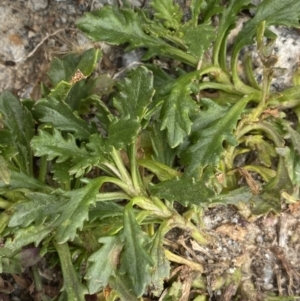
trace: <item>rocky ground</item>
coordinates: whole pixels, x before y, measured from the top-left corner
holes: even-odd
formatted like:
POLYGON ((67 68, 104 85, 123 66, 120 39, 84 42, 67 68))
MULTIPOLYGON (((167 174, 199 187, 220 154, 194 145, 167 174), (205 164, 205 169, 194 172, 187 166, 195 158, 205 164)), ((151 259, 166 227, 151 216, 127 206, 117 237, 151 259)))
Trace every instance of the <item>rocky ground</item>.
MULTIPOLYGON (((182 253, 188 258, 202 264, 205 269, 205 276, 209 289, 210 300, 219 300, 230 301, 232 296, 233 288, 229 288, 225 291, 217 288, 220 284, 220 279, 225 279, 239 267, 243 267, 244 290, 248 288, 249 300, 251 300, 251 293, 260 296, 268 293, 276 296, 285 295, 300 296, 300 209, 299 202, 288 206, 283 206, 281 215, 270 214, 266 216, 254 219, 248 218, 234 207, 217 206, 206 211, 203 219, 205 228, 215 239, 215 245, 208 247, 203 247, 183 235, 170 243, 174 251, 182 253), (252 282, 256 287, 251 287, 252 282)), ((69 51, 80 51, 86 47, 94 47, 82 35, 75 30, 74 23, 84 12, 99 8, 105 4, 118 5, 119 1, 104 0, 2 0, 0 4, 0 92, 6 89, 23 98, 38 98, 38 88, 40 82, 46 80, 45 75, 52 57, 56 54, 60 55, 69 51)), ((300 53, 299 31, 276 28, 276 32, 279 36, 275 51, 279 58, 278 67, 287 69, 287 73, 273 81, 273 90, 279 90, 290 85, 292 72, 297 66, 300 53)), ((6 301, 10 300, 21 301, 40 300, 30 275, 26 272, 21 275, 0 275, 0 300, 6 301)), ((113 58, 110 52, 110 48, 105 45, 100 45, 105 52, 104 59, 99 68, 115 76, 134 60, 139 60, 139 54, 123 55, 122 50, 113 50, 113 58)), ((49 296, 54 297, 59 291, 62 285, 62 281, 59 270, 54 269, 50 270, 47 266, 47 262, 43 260, 38 271, 44 279, 43 289, 49 296)), ((187 276, 182 282, 189 281, 187 276)), ((138 1, 132 4, 144 4, 138 1)), ((257 74, 259 78, 259 65, 257 74)))

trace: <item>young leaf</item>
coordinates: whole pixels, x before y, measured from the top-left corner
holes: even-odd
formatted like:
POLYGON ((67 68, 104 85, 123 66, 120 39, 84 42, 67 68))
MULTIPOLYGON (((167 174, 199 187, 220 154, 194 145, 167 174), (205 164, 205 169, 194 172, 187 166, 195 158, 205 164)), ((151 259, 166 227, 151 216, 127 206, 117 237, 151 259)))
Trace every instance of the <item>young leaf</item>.
POLYGON ((138 298, 144 293, 146 285, 148 285, 151 279, 150 272, 150 267, 153 263, 151 258, 143 246, 143 242, 146 238, 145 234, 141 231, 140 227, 136 221, 134 213, 132 207, 129 205, 125 207, 124 216, 124 249, 121 256, 121 273, 126 273, 130 283, 131 288, 138 298))
POLYGON ((103 237, 98 240, 104 245, 97 251, 91 255, 88 259, 88 265, 86 274, 85 279, 87 280, 89 293, 92 294, 96 293, 105 288, 108 283, 110 277, 116 269, 119 261, 119 255, 123 247, 123 245, 118 236, 112 236, 108 237, 103 237))
MULTIPOLYGON (((233 133, 239 118, 250 98, 246 96, 229 109, 225 115, 218 119, 212 118, 211 114, 208 114, 208 120, 206 120, 206 112, 204 111, 200 112, 199 117, 200 122, 197 126, 198 133, 196 143, 189 147, 183 155, 184 162, 189 162, 189 164, 185 171, 188 175, 194 175, 197 177, 201 174, 203 169, 208 165, 216 166, 217 165, 224 150, 223 145, 224 139, 233 146, 237 143, 233 133)), ((211 102, 207 102, 208 106, 211 102)))
POLYGON ((213 26, 208 23, 204 23, 199 25, 195 27, 191 27, 190 23, 186 23, 180 28, 180 33, 183 34, 182 39, 184 43, 187 47, 187 53, 189 53, 196 57, 199 60, 201 60, 205 51, 210 47, 215 38, 215 30, 213 26))
POLYGON ((177 29, 181 24, 181 20, 183 16, 180 6, 178 4, 174 4, 174 0, 152 0, 151 3, 152 8, 155 10, 154 16, 158 19, 160 19, 164 21, 164 26, 171 29, 177 29))
POLYGON ((43 130, 39 130, 39 135, 34 137, 31 142, 31 146, 35 151, 35 156, 47 156, 47 159, 50 160, 57 158, 56 162, 60 163, 65 161, 71 158, 76 162, 80 161, 84 159, 88 156, 88 152, 84 147, 80 148, 78 147, 74 138, 71 134, 69 134, 67 140, 63 138, 61 133, 53 127, 53 134, 48 133, 48 132, 43 130))
POLYGON ((222 44, 227 37, 230 31, 229 30, 234 24, 238 17, 238 12, 244 7, 250 3, 250 0, 230 0, 228 6, 222 13, 219 26, 218 27, 218 31, 216 41, 214 46, 213 53, 214 65, 218 66, 219 64, 219 56, 225 54, 220 54, 220 49, 222 44))
POLYGON ((182 76, 174 83, 173 88, 170 94, 166 98, 162 107, 161 112, 161 117, 162 121, 161 130, 167 129, 167 136, 170 147, 173 148, 179 145, 187 135, 189 135, 191 130, 192 122, 189 116, 197 111, 197 105, 191 97, 191 85, 198 75, 196 71, 182 76))
POLYGON ((50 97, 48 98, 39 100, 36 104, 33 111, 35 118, 44 123, 52 124, 56 128, 62 131, 67 131, 73 133, 75 138, 87 139, 90 135, 97 132, 97 129, 93 126, 90 125, 76 114, 72 110, 65 102, 50 97))
POLYGON ((163 198, 169 201, 175 201, 185 206, 189 204, 193 204, 200 205, 200 204, 210 202, 210 198, 215 194, 213 190, 209 189, 206 185, 205 182, 201 181, 196 182, 195 179, 187 177, 183 177, 179 179, 174 179, 166 181, 160 183, 149 187, 151 194, 160 198, 163 198))
POLYGON ((129 76, 119 83, 117 87, 120 92, 114 100, 114 105, 118 110, 122 117, 130 116, 132 118, 138 118, 140 121, 144 116, 147 111, 147 107, 150 103, 154 93, 153 84, 153 77, 152 72, 148 70, 144 67, 138 67, 130 73, 129 76))
POLYGON ((106 142, 106 146, 107 144, 106 150, 109 152, 113 146, 117 151, 121 149, 125 146, 130 144, 133 143, 141 127, 139 122, 138 119, 133 117, 128 116, 121 119, 117 120, 116 120, 110 124, 108 131, 108 139, 106 142))
MULTIPOLYGON (((236 67, 239 51, 245 46, 253 43, 253 39, 255 36, 257 27, 262 21, 266 21, 266 27, 273 25, 283 25, 288 26, 299 27, 300 9, 300 2, 297 0, 265 0, 261 1, 257 8, 255 16, 248 21, 243 27, 236 38, 232 54, 232 71, 236 74, 237 72, 236 67)), ((235 76, 232 77, 235 79, 235 76)))

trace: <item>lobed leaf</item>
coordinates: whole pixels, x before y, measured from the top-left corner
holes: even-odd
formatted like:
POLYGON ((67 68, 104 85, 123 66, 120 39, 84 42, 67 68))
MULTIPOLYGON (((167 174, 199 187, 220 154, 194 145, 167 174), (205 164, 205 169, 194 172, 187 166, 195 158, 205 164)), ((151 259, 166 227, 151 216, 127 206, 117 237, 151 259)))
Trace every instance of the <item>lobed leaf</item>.
POLYGON ((107 237, 101 237, 98 241, 104 245, 97 251, 92 254, 88 259, 88 264, 87 271, 85 277, 87 281, 87 285, 90 295, 98 292, 105 288, 107 285, 110 277, 116 269, 119 261, 119 255, 123 248, 123 244, 118 236, 111 236, 107 237))
POLYGON ((88 156, 88 153, 86 149, 82 147, 80 148, 77 146, 76 141, 72 135, 68 133, 68 138, 64 139, 61 133, 53 127, 53 133, 51 134, 44 130, 39 130, 39 135, 34 137, 31 142, 31 145, 34 151, 36 156, 47 156, 48 160, 52 160, 57 158, 56 162, 60 163, 65 161, 71 158, 76 162, 82 160, 88 156))
POLYGON ((179 179, 175 179, 164 181, 158 184, 149 187, 151 194, 157 197, 165 199, 169 201, 175 201, 185 206, 189 204, 193 204, 200 205, 204 203, 210 202, 210 198, 215 194, 213 190, 207 187, 205 182, 201 181, 195 181, 195 179, 188 177, 182 177, 179 179))
POLYGON ((152 72, 148 70, 144 67, 138 67, 130 73, 123 81, 119 82, 117 86, 119 93, 115 99, 114 97, 114 105, 118 110, 122 118, 123 117, 129 116, 132 118, 138 118, 138 120, 143 119, 147 111, 147 106, 151 103, 152 97, 154 93, 153 84, 153 77, 152 72))
POLYGON ((121 258, 121 273, 126 273, 128 279, 131 287, 136 296, 139 297, 144 293, 146 285, 150 283, 151 279, 150 270, 150 266, 153 262, 143 245, 143 242, 146 238, 145 234, 141 231, 140 227, 136 221, 134 213, 132 208, 130 204, 125 207, 124 214, 124 247, 121 258))
POLYGON ((34 110, 33 110, 35 118, 41 122, 50 124, 57 129, 73 133, 75 138, 86 139, 92 134, 97 132, 96 127, 92 126, 82 119, 64 102, 51 97, 47 97, 49 98, 39 100, 34 107, 34 110))
POLYGON ((184 75, 177 80, 174 84, 170 94, 165 98, 161 111, 161 120, 162 118, 161 130, 167 129, 167 134, 168 142, 171 148, 178 146, 183 140, 186 136, 190 134, 192 123, 190 115, 197 113, 197 105, 191 97, 191 86, 193 82, 197 77, 199 73, 195 72, 184 75))
MULTIPOLYGON (((205 111, 200 112, 199 117, 198 115, 199 122, 195 122, 198 133, 197 134, 197 140, 184 152, 182 157, 184 162, 189 164, 186 169, 185 172, 190 175, 194 175, 198 177, 199 173, 201 174, 204 168, 208 165, 214 166, 217 165, 224 150, 223 145, 224 141, 226 141, 232 145, 236 145, 237 143, 233 133, 239 118, 250 98, 246 96, 229 109, 226 114, 222 116, 221 109, 220 110, 219 118, 216 119, 205 111)), ((206 100, 206 105, 215 107, 216 105, 211 102, 206 100)))

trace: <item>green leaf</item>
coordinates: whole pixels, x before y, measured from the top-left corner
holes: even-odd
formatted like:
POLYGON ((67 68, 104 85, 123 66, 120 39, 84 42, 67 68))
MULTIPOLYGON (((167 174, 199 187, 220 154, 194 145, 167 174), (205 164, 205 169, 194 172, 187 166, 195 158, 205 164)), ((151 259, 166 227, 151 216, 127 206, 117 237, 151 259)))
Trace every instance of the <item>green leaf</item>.
POLYGON ((232 70, 236 72, 236 65, 238 57, 239 51, 245 46, 253 43, 253 39, 255 36, 257 27, 262 21, 266 21, 266 28, 272 25, 282 25, 290 27, 299 27, 300 9, 300 2, 297 0, 263 0, 257 7, 256 13, 254 17, 249 20, 243 27, 236 38, 232 54, 232 70))
POLYGON ((293 186, 289 176, 287 168, 285 165, 285 161, 283 157, 280 157, 279 163, 276 176, 267 183, 264 187, 262 191, 259 195, 254 196, 249 200, 252 205, 251 212, 255 215, 260 215, 268 213, 269 211, 273 211, 280 214, 281 208, 281 193, 284 191, 291 194, 293 190, 293 186))
POLYGON ((71 53, 67 55, 60 59, 58 58, 54 58, 51 63, 50 70, 48 73, 48 75, 53 85, 53 86, 57 86, 61 81, 70 82, 75 73, 78 69, 86 76, 90 76, 94 70, 98 61, 101 58, 102 54, 100 49, 90 48, 81 55, 71 53))
POLYGON ((164 234, 163 226, 159 226, 161 227, 156 231, 150 250, 150 254, 154 262, 154 266, 152 270, 152 279, 151 283, 153 287, 152 292, 156 297, 160 296, 164 288, 164 280, 169 279, 170 269, 170 263, 166 257, 164 251, 163 244, 164 238, 164 234))
POLYGON ((36 247, 37 246, 41 243, 41 241, 51 233, 52 229, 43 225, 35 226, 37 225, 32 225, 30 226, 25 228, 15 229, 14 232, 14 236, 13 238, 9 238, 6 240, 5 247, 6 247, 14 251, 17 250, 21 249, 22 247, 27 246, 34 243, 36 247))
POLYGON ((129 287, 130 287, 129 279, 128 278, 123 276, 123 275, 118 274, 115 276, 110 278, 109 282, 109 286, 114 290, 116 291, 121 300, 132 301, 136 301, 137 299, 136 295, 135 295, 129 287))
MULTIPOLYGON (((34 121, 32 115, 25 106, 23 106, 19 99, 18 99, 9 92, 5 91, 0 94, 0 106, 1 120, 7 130, 8 135, 7 138, 8 147, 12 146, 18 151, 19 155, 19 161, 21 165, 22 171, 28 174, 32 173, 31 172, 31 151, 29 143, 34 134, 35 128, 34 121)), ((3 140, 1 143, 5 143, 3 140)))
POLYGON ((151 127, 149 134, 150 140, 151 138, 151 143, 154 154, 152 155, 153 159, 154 160, 171 167, 173 164, 175 158, 176 152, 176 150, 171 148, 167 142, 167 132, 165 131, 161 131, 160 128, 160 124, 157 122, 152 122, 151 127))
POLYGON ((192 15, 191 19, 193 26, 196 26, 198 24, 198 20, 200 12, 201 12, 201 8, 203 1, 204 0, 192 0, 190 6, 190 10, 192 15))
POLYGON ((169 167, 159 162, 153 161, 155 160, 145 159, 140 159, 137 161, 140 166, 142 166, 146 168, 156 175, 160 181, 164 181, 172 179, 176 177, 180 176, 181 173, 176 170, 169 167))
POLYGON ((0 180, 4 182, 4 183, 8 185, 10 182, 10 174, 9 167, 6 161, 3 156, 0 155, 0 180))
POLYGON ((175 4, 173 0, 152 0, 151 3, 152 8, 155 10, 154 16, 158 19, 165 21, 164 24, 165 27, 173 29, 177 29, 181 24, 181 20, 183 16, 180 6, 177 4, 175 4))
POLYGON ((89 221, 93 221, 97 219, 111 218, 117 216, 123 216, 124 207, 110 201, 106 201, 108 202, 97 202, 96 206, 90 208, 89 217, 89 221))
POLYGON ((191 23, 187 23, 181 27, 180 32, 181 33, 183 34, 182 39, 185 44, 187 47, 187 53, 189 53, 193 55, 199 60, 201 60, 205 51, 210 47, 215 38, 215 30, 213 26, 208 23, 204 23, 195 27, 191 27, 191 23))
POLYGON ((67 201, 67 199, 61 195, 57 194, 47 194, 35 192, 26 194, 26 196, 30 201, 19 203, 14 206, 14 213, 12 216, 8 225, 10 227, 14 227, 18 226, 27 227, 33 222, 38 226, 42 225, 47 218, 48 224, 53 223, 59 214, 59 204, 67 201))
POLYGON ((102 53, 100 49, 95 48, 91 48, 87 50, 82 54, 80 61, 76 67, 76 70, 74 70, 75 72, 78 70, 80 70, 83 74, 85 76, 90 76, 96 67, 99 60, 102 56, 102 53))
POLYGON ((49 98, 50 97, 61 100, 62 102, 66 98, 69 92, 72 87, 72 84, 69 83, 64 81, 61 81, 53 88, 49 94, 49 98))
MULTIPOLYGON (((209 112, 201 111, 198 117, 199 122, 195 121, 195 129, 197 129, 197 139, 195 143, 189 147, 183 155, 184 162, 189 164, 185 171, 187 174, 192 175, 199 176, 207 165, 216 166, 218 163, 224 150, 223 146, 223 142, 226 141, 232 145, 236 145, 237 143, 233 133, 239 118, 250 98, 249 96, 245 96, 229 109, 226 114, 222 117, 222 109, 219 109, 219 114, 220 118, 216 119, 209 112)), ((206 105, 216 107, 211 101, 205 100, 206 105)))
POLYGON ((90 125, 76 114, 72 110, 65 102, 50 97, 46 99, 42 99, 37 102, 34 108, 34 114, 35 118, 44 123, 51 124, 56 128, 62 131, 67 131, 73 133, 75 138, 87 139, 89 136, 97 131, 95 127, 90 125))
POLYGON ((63 243, 68 240, 72 240, 75 238, 76 232, 78 228, 82 229, 84 221, 88 220, 89 210, 90 205, 95 204, 96 200, 96 195, 102 185, 105 181, 105 177, 101 177, 90 181, 85 187, 68 192, 63 195, 69 197, 69 200, 60 204, 58 209, 61 211, 61 215, 55 223, 60 223, 56 233, 56 238, 59 243, 63 243))
POLYGON ((52 134, 44 130, 39 130, 39 135, 34 137, 31 142, 31 146, 35 152, 35 155, 40 157, 43 156, 47 156, 47 159, 50 160, 57 158, 56 162, 60 163, 65 161, 71 158, 76 162, 82 160, 88 156, 88 153, 86 149, 82 147, 80 148, 78 147, 74 138, 71 134, 68 134, 68 138, 64 139, 59 131, 54 128, 52 134))
POLYGON ((52 188, 34 178, 29 176, 26 174, 22 172, 10 171, 10 181, 8 185, 4 182, 0 181, 0 191, 2 187, 4 190, 23 189, 28 189, 34 191, 46 191, 51 192, 52 188))
POLYGON ((128 43, 133 47, 150 47, 152 46, 157 47, 166 45, 163 41, 158 38, 147 35, 143 30, 140 24, 140 19, 137 13, 136 13, 131 9, 120 9, 114 6, 104 6, 101 10, 90 13, 86 13, 84 17, 77 21, 77 25, 81 31, 82 31, 90 38, 95 41, 104 41, 114 45, 118 45, 128 43))
POLYGON ((124 249, 121 256, 121 273, 126 273, 128 280, 129 278, 130 285, 134 293, 139 297, 145 292, 146 285, 148 285, 151 280, 150 270, 150 266, 153 262, 143 245, 143 241, 147 238, 144 232, 141 231, 140 227, 136 221, 134 213, 132 208, 130 204, 125 207, 124 214, 124 249))
POLYGON ((106 150, 109 152, 113 146, 116 150, 119 150, 123 148, 123 147, 133 143, 138 134, 141 127, 138 118, 130 118, 130 116, 128 116, 118 120, 116 118, 110 125, 108 131, 108 139, 106 142, 106 146, 107 144, 106 150))
MULTIPOLYGON (((250 3, 250 0, 230 0, 228 5, 226 9, 222 12, 222 14, 218 28, 218 30, 216 40, 213 51, 213 55, 214 65, 218 66, 220 57, 224 56, 224 53, 220 53, 222 44, 223 44, 227 37, 230 32, 230 30, 235 23, 238 17, 238 12, 244 7, 250 3)), ((222 66, 223 68, 226 66, 222 66)), ((222 50, 225 51, 225 49, 222 50)))
POLYGON ((119 257, 121 250, 122 252, 123 245, 118 236, 112 236, 108 237, 101 237, 98 241, 104 245, 97 251, 91 255, 88 259, 88 264, 87 271, 85 277, 87 281, 87 286, 90 294, 96 293, 105 288, 108 283, 110 277, 116 269, 119 261, 119 257))
POLYGON ((72 178, 69 171, 72 168, 73 164, 69 161, 65 161, 60 163, 54 162, 56 163, 52 162, 52 167, 51 172, 53 175, 53 179, 58 183, 68 183, 72 178))
POLYGON ((169 145, 173 148, 179 145, 187 135, 189 135, 191 130, 192 122, 189 116, 193 114, 197 111, 197 105, 191 97, 191 86, 193 82, 198 76, 198 72, 194 72, 181 76, 174 84, 171 93, 165 98, 164 103, 161 110, 161 117, 162 121, 161 130, 167 129, 167 136, 169 145))
POLYGON ((54 241, 54 245, 56 249, 60 259, 60 263, 62 270, 64 282, 62 290, 67 292, 68 300, 77 301, 85 301, 85 294, 87 293, 87 289, 81 282, 78 277, 77 272, 76 272, 72 261, 70 252, 69 247, 67 243, 59 244, 54 241))
POLYGON ((212 190, 207 187, 205 182, 201 181, 196 182, 195 179, 187 177, 181 177, 183 178, 164 181, 155 185, 149 187, 151 194, 157 197, 165 199, 169 201, 175 201, 180 203, 185 206, 189 204, 193 204, 200 205, 205 203, 210 202, 210 198, 216 193, 212 190))
POLYGON ((138 67, 130 73, 124 80, 118 83, 117 87, 120 93, 118 95, 114 100, 114 105, 118 110, 122 117, 130 116, 132 118, 137 118, 141 120, 147 112, 147 108, 151 101, 152 97, 154 93, 153 84, 153 77, 152 72, 148 70, 144 67, 138 67))

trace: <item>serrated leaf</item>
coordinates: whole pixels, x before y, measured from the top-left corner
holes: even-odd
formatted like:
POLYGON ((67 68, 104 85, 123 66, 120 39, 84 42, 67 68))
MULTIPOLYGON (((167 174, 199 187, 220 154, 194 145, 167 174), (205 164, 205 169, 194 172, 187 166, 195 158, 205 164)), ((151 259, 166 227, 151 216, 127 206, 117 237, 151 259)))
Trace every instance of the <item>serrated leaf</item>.
POLYGON ((111 44, 117 45, 126 43, 130 43, 134 47, 153 46, 157 47, 166 45, 163 41, 157 38, 149 36, 143 30, 140 24, 140 19, 137 13, 136 13, 131 9, 120 9, 116 7, 106 6, 101 9, 101 10, 88 13, 76 23, 80 30, 84 32, 88 37, 95 41, 105 41, 111 44))
POLYGON ((153 262, 143 245, 143 241, 147 238, 146 237, 145 233, 141 231, 140 227, 137 222, 132 208, 130 205, 125 207, 124 214, 124 248, 121 257, 121 273, 126 273, 128 279, 131 287, 136 296, 139 297, 144 293, 146 285, 148 285, 151 280, 150 270, 150 266, 153 262))
POLYGON ((134 294, 130 288, 130 284, 128 278, 123 276, 123 275, 118 274, 110 278, 109 282, 109 286, 114 290, 118 293, 117 294, 121 299, 122 300, 131 301, 135 301, 137 300, 137 296, 134 294))
POLYGON ((154 16, 158 19, 165 21, 164 24, 165 27, 173 29, 177 29, 180 26, 183 15, 182 11, 179 5, 173 2, 175 1, 171 0, 152 0, 151 3, 152 8, 155 10, 154 16))
POLYGON ((150 103, 154 93, 153 84, 153 77, 152 72, 148 70, 144 67, 138 67, 131 72, 123 81, 119 82, 117 87, 119 91, 118 96, 114 100, 114 105, 118 110, 122 117, 130 116, 131 118, 142 120, 147 111, 147 107, 150 103))
POLYGON ((70 161, 66 161, 59 163, 55 162, 55 164, 53 161, 52 166, 51 173, 53 174, 53 178, 56 182, 61 183, 68 183, 72 178, 72 177, 69 172, 73 165, 70 161))
POLYGON ((33 111, 35 118, 44 123, 52 124, 56 128, 62 131, 67 131, 73 133, 75 138, 87 139, 90 135, 97 132, 96 128, 92 126, 82 119, 75 113, 72 110, 65 102, 50 97, 48 98, 39 100, 36 104, 33 111))
POLYGON ((31 156, 31 152, 29 143, 34 134, 35 128, 34 121, 32 115, 25 106, 23 106, 19 99, 17 99, 14 95, 7 91, 5 91, 0 94, 0 110, 2 122, 7 131, 6 139, 1 141, 1 143, 7 143, 6 147, 13 147, 19 154, 19 162, 23 171, 29 174, 31 173, 30 168, 31 156))
POLYGON ((295 150, 293 146, 289 146, 291 147, 286 147, 280 150, 280 155, 284 157, 286 166, 289 176, 291 180, 294 185, 299 185, 300 181, 300 155, 297 150, 295 150))
POLYGON ((161 111, 161 120, 162 118, 161 130, 167 129, 167 134, 168 142, 171 148, 178 146, 183 140, 189 134, 191 130, 192 122, 189 116, 197 111, 197 105, 191 97, 191 85, 199 73, 195 72, 184 75, 177 80, 174 84, 171 92, 165 99, 161 111))
POLYGON ((123 247, 123 244, 120 240, 118 236, 112 236, 108 237, 103 237, 98 240, 103 246, 97 251, 92 254, 88 259, 88 264, 87 271, 85 277, 87 281, 88 290, 90 294, 96 293, 105 288, 108 283, 110 277, 116 269, 119 261, 119 255, 123 247))
POLYGON ((113 202, 109 201, 105 202, 97 202, 96 206, 90 208, 89 217, 89 221, 93 221, 97 219, 101 220, 105 218, 111 218, 117 216, 123 216, 124 206, 121 206, 113 202))
POLYGON ((205 51, 210 47, 215 38, 215 30, 213 26, 209 23, 204 23, 194 27, 191 27, 190 23, 187 23, 180 28, 180 32, 183 34, 182 39, 184 43, 187 47, 187 52, 195 56, 199 60, 201 60, 205 51))
POLYGON ((14 230, 14 237, 12 238, 8 238, 6 241, 5 246, 13 251, 21 249, 23 247, 33 243, 37 246, 38 246, 43 239, 51 233, 52 229, 43 225, 35 226, 36 225, 32 225, 25 228, 22 228, 14 230))
POLYGON ((65 161, 71 158, 76 162, 82 160, 88 156, 88 151, 84 148, 79 148, 76 143, 75 138, 69 133, 67 139, 64 139, 61 133, 53 127, 53 133, 51 134, 44 130, 39 130, 39 135, 34 137, 31 142, 31 146, 35 152, 35 155, 40 157, 43 156, 47 156, 47 159, 50 160, 57 158, 56 162, 60 163, 65 161))
POLYGON ((79 279, 74 267, 71 257, 70 251, 67 243, 60 244, 56 242, 53 242, 59 256, 60 262, 61 267, 64 281, 62 290, 66 292, 69 300, 76 301, 85 301, 85 294, 87 293, 87 289, 82 283, 79 279))
POLYGON ((137 118, 135 119, 129 117, 131 116, 128 116, 121 119, 115 121, 111 123, 108 129, 108 139, 106 142, 106 149, 108 153, 111 149, 113 147, 117 150, 119 150, 123 148, 123 147, 133 143, 141 127, 141 126, 137 118))
POLYGON ((160 124, 157 122, 153 122, 151 128, 149 135, 150 136, 152 148, 154 153, 152 157, 156 161, 160 162, 167 165, 168 166, 173 166, 174 158, 175 160, 176 150, 171 148, 167 142, 167 132, 165 131, 161 131, 160 128, 160 124))
POLYGON ((252 206, 251 211, 254 215, 260 215, 265 214, 272 210, 277 213, 280 213, 281 207, 281 193, 284 191, 291 194, 293 190, 293 186, 289 176, 287 168, 285 165, 285 161, 282 156, 279 161, 277 172, 276 176, 267 183, 260 194, 254 196, 249 200, 252 206))
POLYGON ((25 227, 29 226, 34 220, 37 227, 43 224, 44 220, 48 219, 48 222, 53 222, 59 214, 58 209, 60 202, 68 201, 61 196, 52 194, 36 193, 27 193, 28 202, 23 202, 15 205, 13 214, 8 225, 10 227, 22 226, 25 227))
POLYGON ((170 270, 170 263, 166 257, 164 251, 163 245, 164 237, 164 231, 161 225, 157 232, 156 230, 156 232, 150 249, 150 254, 154 262, 154 266, 152 270, 152 287, 153 285, 152 293, 155 296, 160 296, 162 291, 163 291, 164 285, 164 281, 169 278, 170 270))
POLYGON ((180 203, 185 206, 189 204, 194 204, 198 205, 210 202, 210 198, 215 195, 214 191, 207 187, 205 183, 201 181, 196 182, 195 179, 188 177, 181 177, 183 178, 164 181, 155 185, 149 187, 151 194, 160 198, 163 198, 169 201, 175 201, 180 203))
MULTIPOLYGON (((214 166, 217 165, 224 151, 223 142, 226 141, 232 145, 237 143, 233 133, 239 118, 250 98, 246 96, 239 101, 229 109, 225 115, 217 119, 212 118, 212 117, 209 113, 208 118, 206 122, 206 111, 200 112, 198 119, 201 120, 197 123, 197 141, 191 146, 187 150, 183 155, 184 162, 190 162, 185 172, 190 175, 194 175, 197 177, 201 174, 204 168, 208 165, 214 166)), ((211 102, 207 102, 206 105, 211 105, 211 102)))
POLYGON ((8 185, 0 180, 0 189, 8 190, 9 191, 15 189, 28 189, 34 191, 46 191, 51 192, 52 188, 49 186, 32 177, 31 177, 26 174, 22 172, 10 171, 10 181, 8 185))
POLYGON ((92 180, 83 188, 64 193, 65 196, 70 197, 68 201, 60 204, 59 209, 61 211, 61 215, 55 223, 60 223, 55 236, 58 243, 63 243, 69 240, 73 240, 75 237, 77 229, 81 229, 85 220, 88 220, 88 216, 89 210, 90 205, 95 203, 96 199, 96 195, 102 185, 105 181, 105 177, 102 177, 92 180))

